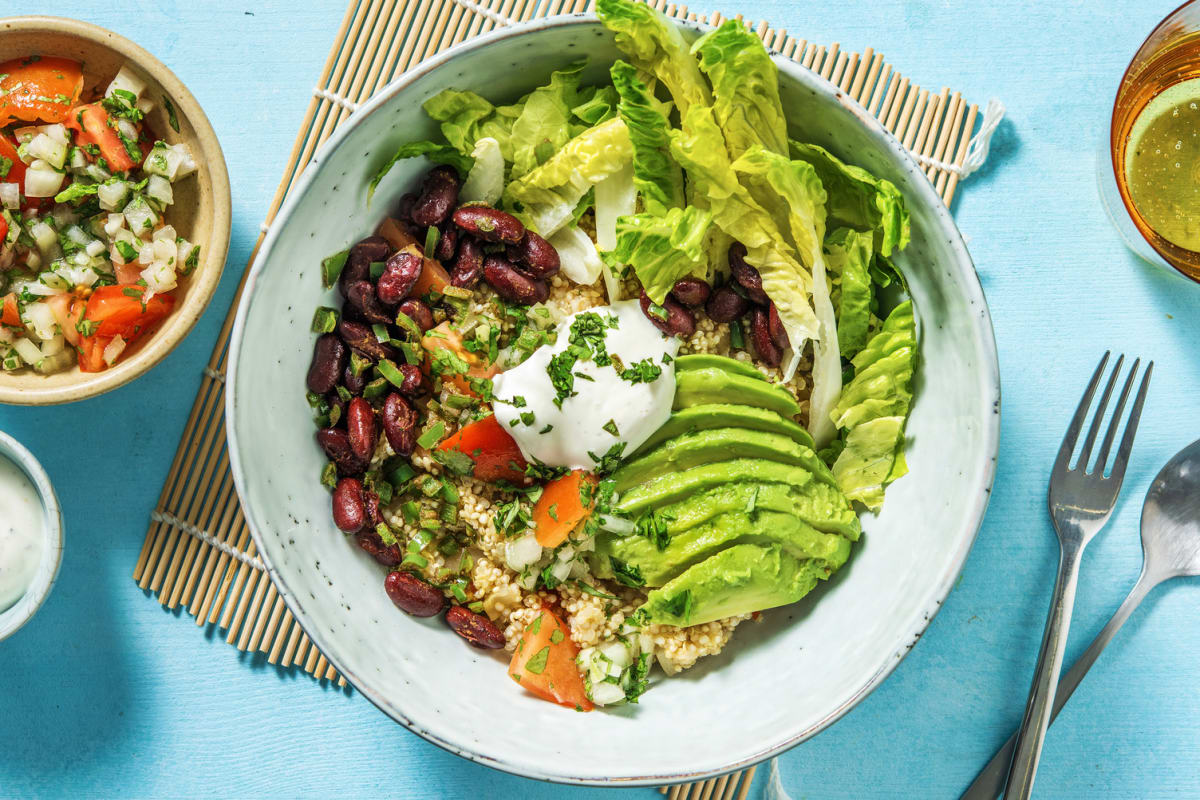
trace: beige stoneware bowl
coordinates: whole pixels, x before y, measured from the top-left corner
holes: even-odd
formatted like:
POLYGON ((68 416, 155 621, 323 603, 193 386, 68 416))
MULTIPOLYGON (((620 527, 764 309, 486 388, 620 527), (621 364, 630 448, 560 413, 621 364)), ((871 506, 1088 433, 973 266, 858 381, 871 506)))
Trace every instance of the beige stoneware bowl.
POLYGON ((199 168, 195 174, 175 184, 174 202, 166 218, 182 235, 201 246, 201 261, 193 273, 180 281, 174 310, 154 332, 131 344, 119 362, 101 373, 83 373, 76 367, 48 376, 25 370, 14 373, 0 372, 0 403, 43 405, 77 401, 117 388, 145 373, 163 359, 189 333, 202 314, 218 285, 227 253, 231 216, 230 188, 224 156, 211 125, 195 98, 175 75, 151 54, 131 41, 97 26, 74 20, 44 16, 0 18, 0 62, 35 54, 65 57, 82 62, 86 97, 94 86, 106 86, 122 65, 129 65, 148 85, 147 95, 155 101, 155 108, 147 117, 152 132, 169 143, 184 142, 189 146, 199 168), (171 129, 162 98, 168 96, 175 108, 180 132, 171 129))

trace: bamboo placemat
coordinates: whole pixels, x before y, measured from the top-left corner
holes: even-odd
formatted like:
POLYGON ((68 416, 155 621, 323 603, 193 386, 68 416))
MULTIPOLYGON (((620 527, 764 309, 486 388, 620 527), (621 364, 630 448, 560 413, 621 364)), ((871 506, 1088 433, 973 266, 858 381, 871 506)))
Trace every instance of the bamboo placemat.
MULTIPOLYGON (((285 668, 297 666, 318 679, 346 683, 294 620, 263 569, 233 487, 225 436, 224 383, 230 335, 246 275, 224 322, 151 521, 132 577, 170 610, 183 605, 198 626, 216 626, 238 650, 265 652, 267 662, 285 668)), ((288 191, 323 141, 363 102, 406 70, 446 48, 510 22, 590 10, 589 0, 352 0, 340 27, 247 267, 251 264, 288 191)), ((916 156, 941 199, 949 206, 960 182, 986 159, 988 139, 1004 109, 990 103, 982 121, 978 106, 946 88, 934 93, 905 78, 870 47, 860 54, 806 42, 761 22, 750 26, 771 48, 828 78, 873 115, 916 156)), ((673 800, 733 800, 745 797, 755 770, 670 790, 673 800)), ((700 15, 661 0, 650 3, 672 17, 716 25, 724 19, 719 13, 700 15)))

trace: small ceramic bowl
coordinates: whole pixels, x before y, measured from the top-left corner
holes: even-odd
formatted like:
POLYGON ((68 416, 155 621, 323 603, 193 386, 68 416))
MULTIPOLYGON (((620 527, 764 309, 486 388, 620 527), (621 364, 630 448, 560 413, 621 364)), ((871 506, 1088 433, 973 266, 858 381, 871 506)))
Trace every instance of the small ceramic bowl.
MULTIPOLYGON (((890 673, 919 638, 958 576, 982 519, 994 472, 999 430, 999 378, 988 309, 961 235, 918 164, 863 108, 815 73, 779 56, 780 93, 793 137, 818 144, 892 182, 903 192, 912 216, 912 243, 896 260, 906 275, 922 328, 915 406, 907 430, 910 474, 890 487, 882 513, 863 517, 864 534, 845 568, 798 604, 765 612, 760 622, 745 622, 723 651, 673 679, 656 672, 641 704, 586 714, 565 710, 521 690, 507 674, 505 657, 470 649, 438 619, 416 620, 398 611, 383 590, 384 570, 333 526, 328 493, 317 487, 325 458, 315 444, 304 382, 313 347, 310 323, 314 308, 334 301, 320 281, 320 259, 368 236, 429 167, 416 158, 396 164, 367 207, 365 194, 372 177, 402 143, 431 138, 436 125, 415 109, 443 88, 474 89, 498 104, 523 95, 586 53, 585 86, 605 79, 618 53, 612 34, 591 15, 553 18, 497 30, 422 63, 381 91, 338 128, 290 192, 253 267, 233 332, 226 394, 230 461, 243 509, 275 587, 314 643, 355 687, 393 718, 434 743, 480 763, 537 779, 603 785, 649 785, 701 779, 754 764, 814 735, 847 713, 890 673)), ((699 35, 695 25, 680 25, 685 37, 699 35)))
POLYGON ((174 310, 152 334, 133 342, 114 366, 99 373, 84 373, 76 367, 46 376, 27 370, 11 373, 0 371, 0 403, 44 405, 77 401, 114 389, 138 377, 160 362, 191 330, 201 316, 219 283, 228 248, 231 218, 230 186, 223 153, 210 123, 195 98, 168 68, 143 48, 124 38, 97 26, 74 20, 43 16, 0 19, 0 62, 33 54, 62 56, 82 62, 85 79, 85 95, 94 86, 105 86, 125 64, 147 83, 147 96, 155 101, 155 108, 146 116, 153 134, 169 143, 186 142, 198 165, 197 173, 174 184, 174 200, 166 219, 187 239, 201 246, 200 262, 193 273, 180 281, 174 310), (176 111, 179 133, 171 128, 162 98, 169 97, 176 111))
POLYGON ((44 532, 44 542, 42 558, 30 586, 16 604, 0 613, 0 642, 12 635, 34 616, 49 594, 55 582, 61 561, 63 546, 63 528, 61 512, 57 497, 46 472, 31 452, 6 433, 0 432, 0 460, 8 459, 24 472, 40 496, 45 515, 44 532))

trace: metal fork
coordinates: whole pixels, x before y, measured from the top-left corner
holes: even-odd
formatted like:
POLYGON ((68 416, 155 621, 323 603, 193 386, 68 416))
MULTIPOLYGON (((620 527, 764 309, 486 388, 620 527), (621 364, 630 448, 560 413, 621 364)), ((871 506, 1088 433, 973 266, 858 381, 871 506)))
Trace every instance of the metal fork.
POLYGON ((1093 467, 1089 469, 1096 440, 1124 360, 1123 354, 1117 360, 1098 403, 1077 461, 1071 466, 1073 453, 1112 352, 1106 352, 1090 381, 1063 440, 1051 474, 1048 497, 1049 510, 1060 544, 1060 561, 1049 614, 1027 705, 1015 746, 1004 797, 1008 800, 1030 797, 1052 708, 1052 703, 1061 668, 1077 586, 1080 562, 1085 545, 1107 524, 1118 497, 1148 389, 1154 362, 1148 363, 1108 476, 1106 466, 1141 359, 1135 360, 1124 385, 1093 467))

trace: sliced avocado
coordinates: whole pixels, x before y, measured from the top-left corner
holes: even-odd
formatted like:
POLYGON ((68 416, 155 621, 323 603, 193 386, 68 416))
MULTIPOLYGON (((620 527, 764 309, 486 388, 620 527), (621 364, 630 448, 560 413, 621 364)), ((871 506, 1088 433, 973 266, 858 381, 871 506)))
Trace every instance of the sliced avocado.
POLYGON ((821 580, 832 574, 833 568, 822 561, 796 558, 777 545, 765 548, 751 543, 730 547, 690 568, 663 586, 650 592, 643 607, 648 623, 685 627, 792 603, 803 597, 821 580))
POLYGON ((811 470, 820 461, 812 449, 780 434, 735 427, 726 427, 688 433, 668 440, 655 449, 626 463, 612 475, 617 492, 621 492, 665 474, 677 472, 705 464, 740 458, 750 458, 803 466, 811 470))
POLYGON ((766 376, 750 364, 733 358, 710 354, 690 354, 676 357, 675 362, 676 371, 690 370, 711 368, 720 369, 730 373, 752 378, 763 381, 767 381, 766 376))
POLYGON ((751 406, 728 403, 712 403, 693 406, 673 412, 670 417, 632 456, 636 457, 647 452, 666 440, 689 432, 725 427, 738 427, 787 435, 797 443, 812 448, 814 444, 810 435, 803 427, 773 411, 751 406))
POLYGON ((793 486, 781 483, 762 483, 755 480, 726 484, 689 496, 679 502, 659 507, 654 512, 662 522, 668 535, 676 536, 719 515, 733 512, 774 511, 794 516, 821 532, 836 534, 856 542, 861 534, 861 523, 852 505, 837 487, 818 481, 810 481, 803 486, 793 486))
POLYGON ((718 486, 742 482, 781 483, 801 488, 813 481, 824 483, 836 489, 837 485, 830 471, 814 454, 812 460, 816 462, 813 469, 757 459, 737 459, 695 467, 681 472, 664 475, 644 484, 631 488, 619 499, 617 510, 634 519, 649 509, 676 502, 702 491, 718 486))
POLYGON ((793 418, 800 413, 799 403, 785 389, 765 381, 731 373, 718 368, 703 368, 676 371, 676 391, 673 410, 704 404, 733 402, 772 410, 789 419, 793 418))
POLYGON ((609 559, 614 557, 638 568, 647 586, 662 586, 686 570, 732 545, 755 544, 764 547, 778 545, 796 558, 822 560, 835 569, 844 564, 851 550, 851 540, 835 534, 823 533, 790 514, 768 511, 745 512, 739 511, 719 515, 700 525, 694 526, 671 537, 665 549, 661 550, 648 538, 638 534, 623 536, 604 533, 597 535, 593 571, 599 577, 611 577, 611 563, 609 559))

